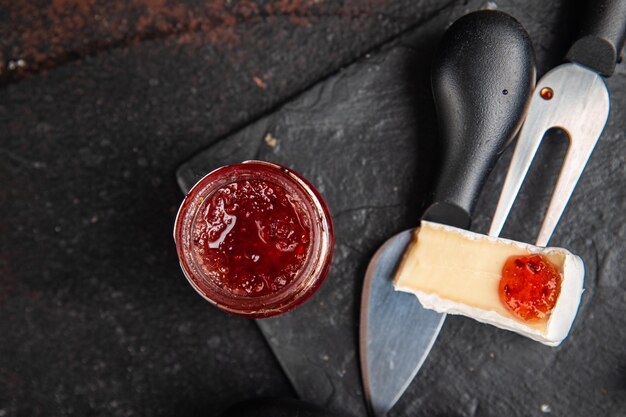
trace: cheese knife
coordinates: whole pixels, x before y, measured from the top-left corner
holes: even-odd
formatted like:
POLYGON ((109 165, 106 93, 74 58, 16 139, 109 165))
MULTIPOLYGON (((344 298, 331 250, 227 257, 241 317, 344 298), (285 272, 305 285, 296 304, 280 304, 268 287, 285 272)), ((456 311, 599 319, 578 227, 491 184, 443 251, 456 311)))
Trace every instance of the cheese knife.
MULTIPOLYGON (((423 219, 466 229, 470 227, 472 211, 486 178, 503 150, 512 141, 520 126, 531 95, 535 79, 534 54, 528 35, 519 22, 507 14, 496 11, 484 10, 469 14, 459 19, 446 31, 432 69, 431 78, 438 120, 443 155, 438 184, 433 202, 423 215, 423 219)), ((360 327, 360 357, 365 396, 374 415, 383 416, 401 396, 425 360, 442 326, 445 316, 423 308, 413 295, 394 291, 392 281, 395 270, 411 238, 413 230, 408 230, 391 237, 376 253, 367 268, 362 296, 360 327)))

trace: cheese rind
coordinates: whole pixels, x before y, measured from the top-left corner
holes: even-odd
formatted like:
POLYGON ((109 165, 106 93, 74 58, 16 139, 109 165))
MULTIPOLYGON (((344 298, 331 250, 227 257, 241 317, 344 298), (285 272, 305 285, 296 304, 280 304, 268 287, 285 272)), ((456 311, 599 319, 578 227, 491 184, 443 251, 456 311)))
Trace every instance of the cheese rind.
POLYGON ((415 294, 424 307, 443 313, 464 315, 474 319, 503 329, 510 330, 550 346, 558 346, 568 334, 577 312, 583 290, 584 266, 581 258, 562 248, 544 248, 506 239, 491 237, 444 225, 423 221, 420 228, 416 230, 413 241, 407 250, 394 280, 395 289, 415 294), (500 300, 498 289, 502 268, 509 256, 536 254, 541 254, 554 264, 562 277, 561 291, 553 311, 546 319, 526 322, 514 315, 500 300))

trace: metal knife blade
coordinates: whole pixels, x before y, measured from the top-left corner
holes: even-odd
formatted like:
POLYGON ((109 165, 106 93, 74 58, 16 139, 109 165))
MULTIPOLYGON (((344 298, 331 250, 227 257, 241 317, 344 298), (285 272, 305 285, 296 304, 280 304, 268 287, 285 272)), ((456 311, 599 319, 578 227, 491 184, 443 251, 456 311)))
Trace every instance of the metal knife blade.
POLYGON ((361 366, 365 389, 365 396, 375 416, 383 415, 395 404, 419 370, 430 351, 438 335, 446 316, 423 308, 412 294, 395 292, 392 281, 395 271, 413 235, 414 229, 401 232, 389 239, 377 251, 371 261, 365 275, 360 324, 361 366), (385 328, 384 338, 377 330, 385 328), (407 339, 412 344, 409 350, 406 345, 407 339))

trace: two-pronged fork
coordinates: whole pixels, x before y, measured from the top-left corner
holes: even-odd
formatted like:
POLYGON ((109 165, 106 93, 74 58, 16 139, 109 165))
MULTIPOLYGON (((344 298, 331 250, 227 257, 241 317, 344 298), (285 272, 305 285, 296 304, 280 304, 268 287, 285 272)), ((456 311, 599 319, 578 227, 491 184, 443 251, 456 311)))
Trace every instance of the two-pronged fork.
POLYGON ((555 68, 542 77, 533 94, 524 124, 521 130, 489 232, 492 237, 499 235, 546 131, 552 128, 562 128, 571 141, 536 242, 537 246, 546 246, 555 229, 592 152, 603 130, 609 115, 609 93, 603 77, 610 77, 613 73, 626 37, 626 0, 601 0, 593 2, 590 14, 595 14, 582 29, 581 35, 569 50, 565 58, 568 62, 555 68))

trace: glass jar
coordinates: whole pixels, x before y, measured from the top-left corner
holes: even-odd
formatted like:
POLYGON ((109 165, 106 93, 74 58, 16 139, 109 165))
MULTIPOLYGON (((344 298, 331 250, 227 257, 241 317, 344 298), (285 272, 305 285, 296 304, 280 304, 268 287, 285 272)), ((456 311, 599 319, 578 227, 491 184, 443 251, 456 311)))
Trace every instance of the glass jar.
POLYGON ((329 211, 319 192, 299 174, 283 166, 263 161, 246 161, 239 164, 222 167, 211 172, 195 184, 181 204, 174 227, 174 238, 182 270, 190 283, 202 297, 224 311, 241 316, 258 318, 274 316, 288 311, 303 303, 318 289, 328 273, 332 257, 334 241, 333 226, 329 211))

